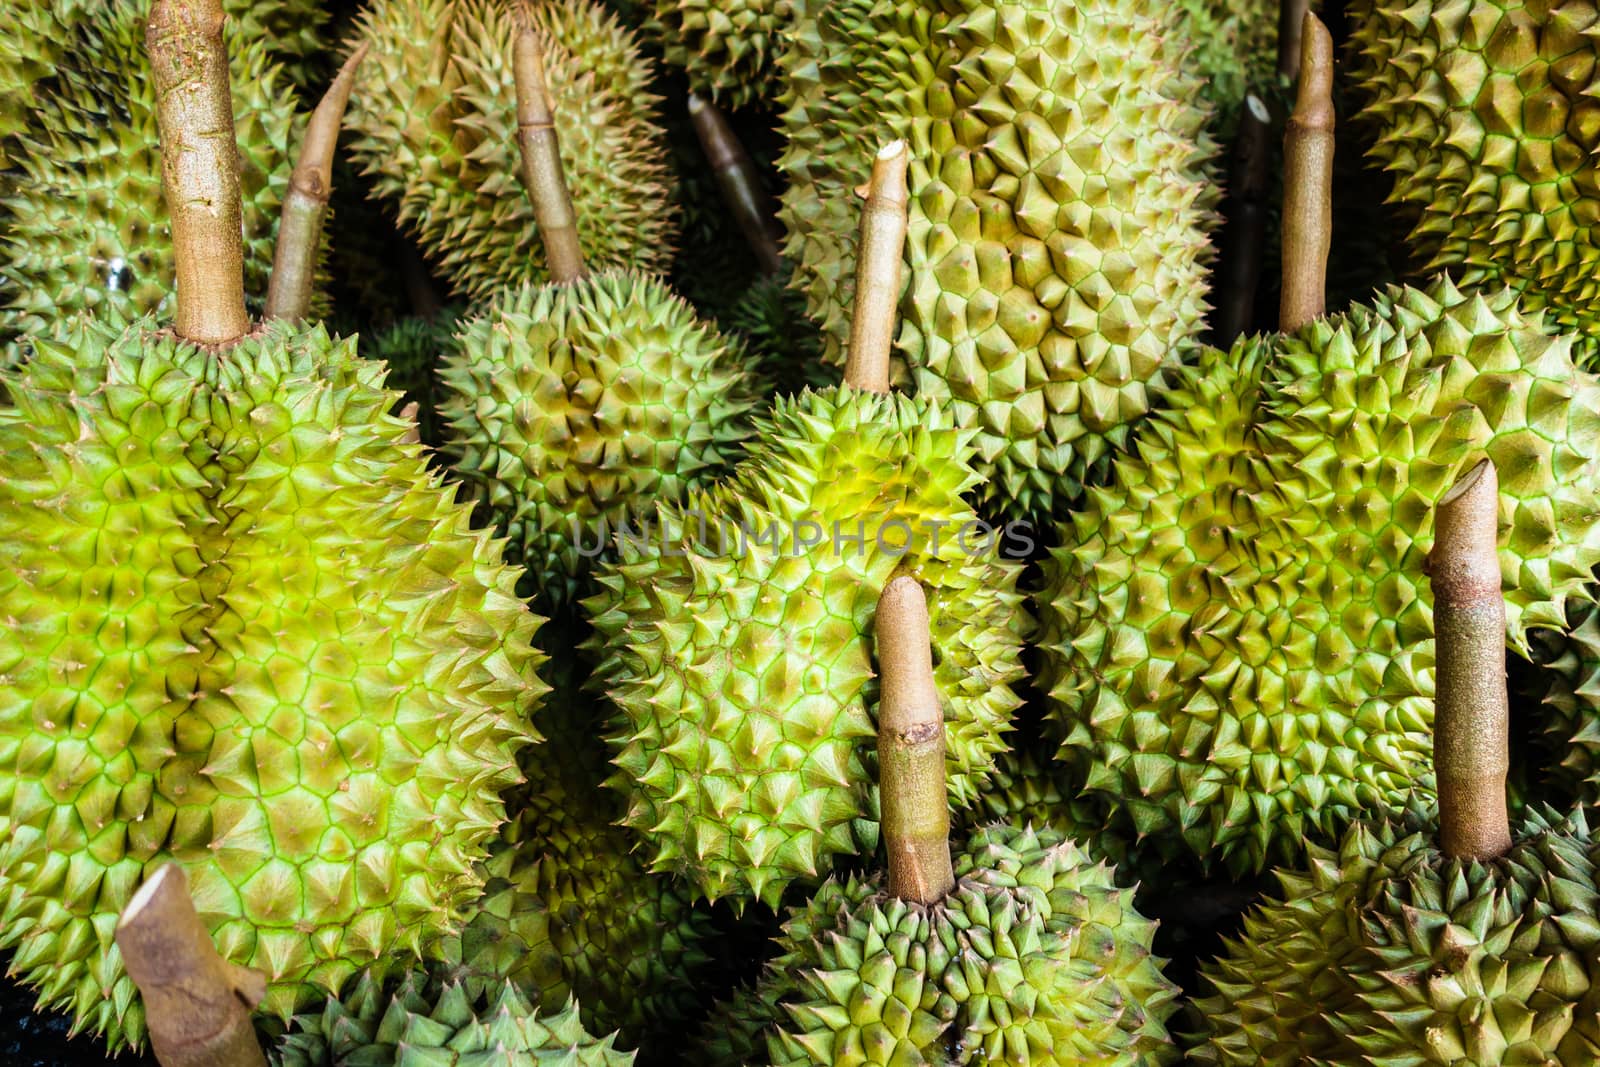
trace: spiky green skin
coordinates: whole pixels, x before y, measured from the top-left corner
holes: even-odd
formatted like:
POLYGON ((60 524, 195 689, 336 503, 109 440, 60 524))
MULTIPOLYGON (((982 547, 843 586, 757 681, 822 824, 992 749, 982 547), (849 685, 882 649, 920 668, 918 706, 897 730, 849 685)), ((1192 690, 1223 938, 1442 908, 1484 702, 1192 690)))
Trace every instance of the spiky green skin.
POLYGON ((1600 12, 1584 0, 1504 0, 1468 5, 1429 0, 1364 0, 1351 6, 1351 74, 1367 103, 1362 115, 1376 133, 1369 155, 1394 177, 1392 200, 1406 210, 1412 251, 1427 270, 1451 267, 1469 285, 1509 285, 1519 290, 1529 307, 1545 309, 1551 320, 1584 336, 1589 354, 1600 339, 1600 317, 1593 311, 1600 299, 1600 181, 1593 158, 1600 149, 1600 102, 1594 95, 1600 12))
POLYGON ((588 1067, 631 1067, 633 1054, 614 1050, 612 1037, 596 1039, 583 1028, 576 1004, 541 1013, 509 983, 482 993, 471 993, 460 984, 431 984, 424 973, 408 972, 389 994, 365 976, 343 1002, 330 998, 321 1014, 296 1017, 294 1029, 274 1054, 275 1067, 588 1067))
POLYGON ((806 0, 654 0, 653 16, 644 30, 659 41, 665 61, 685 69, 692 89, 705 94, 723 108, 736 109, 759 105, 777 97, 782 82, 775 58, 784 48, 806 0))
POLYGON ((455 464, 509 535, 511 552, 553 601, 564 600, 612 535, 659 500, 674 500, 721 472, 750 430, 747 414, 755 402, 755 384, 742 349, 696 318, 689 306, 653 277, 628 271, 596 274, 570 285, 531 285, 505 291, 481 314, 464 323, 441 371, 455 464))
POLYGON ((1424 572, 1434 505, 1461 472, 1487 454, 1501 473, 1501 552, 1510 644, 1525 650, 1529 628, 1562 625, 1566 600, 1587 598, 1583 583, 1600 556, 1600 382, 1572 366, 1570 338, 1554 337, 1507 292, 1469 298, 1443 280, 1425 291, 1395 288, 1370 307, 1318 322, 1287 339, 1247 339, 1228 353, 1208 351, 1167 398, 1171 408, 1152 419, 1137 448, 1061 536, 1043 596, 1045 675, 1076 779, 1130 834, 1183 842, 1206 866, 1247 873, 1298 853, 1307 834, 1332 835, 1358 813, 1392 808, 1429 764, 1433 684, 1432 593, 1424 572))
MULTIPOLYGON (((0 204, 7 228, 0 246, 0 287, 9 290, 7 306, 0 308, 0 336, 34 336, 50 331, 80 310, 131 317, 152 312, 169 319, 175 306, 175 264, 162 188, 154 87, 144 44, 146 5, 118 4, 96 17, 81 19, 68 43, 70 52, 40 110, 18 174, 0 204)), ((265 298, 280 211, 297 149, 295 97, 262 41, 241 38, 230 46, 243 227, 246 293, 256 302, 265 298)))
POLYGON ((1308 873, 1282 873, 1283 896, 1247 916, 1243 940, 1228 943, 1226 955, 1206 970, 1216 993, 1197 1005, 1211 1028, 1207 1043, 1193 1055, 1197 1063, 1261 1067, 1362 1063, 1406 1065, 1578 1064, 1600 1061, 1600 1023, 1593 990, 1600 977, 1600 893, 1596 885, 1600 851, 1581 808, 1564 820, 1551 813, 1530 816, 1510 853, 1482 863, 1446 858, 1432 845, 1432 828, 1413 818, 1352 826, 1337 851, 1314 847, 1308 873))
POLYGON ((577 691, 575 676, 560 680, 534 720, 547 742, 526 756, 527 793, 485 865, 486 888, 460 935, 445 938, 434 953, 442 970, 473 993, 510 981, 543 1011, 557 1011, 576 996, 587 1028, 596 1034, 620 1029, 625 1046, 647 1048, 698 1012, 695 978, 709 958, 702 948, 711 931, 708 915, 692 908, 685 891, 674 882, 649 874, 637 854, 632 833, 615 825, 623 812, 619 796, 600 787, 608 765, 599 735, 603 709, 595 699, 577 691))
POLYGON ((420 951, 477 893, 473 870, 505 812, 498 794, 518 779, 515 755, 534 735, 526 719, 542 689, 531 639, 538 620, 513 596, 514 574, 404 437, 408 425, 385 414, 396 396, 380 388, 383 371, 322 331, 269 324, 217 357, 144 323, 123 327, 82 321, 65 342, 39 341, 29 366, 4 380, 16 407, 0 409, 0 934, 17 976, 115 1047, 141 1042, 144 1015, 112 941, 113 922, 147 873, 170 858, 186 868, 198 910, 223 957, 268 974, 267 1012, 284 1017, 373 962, 420 951))
POLYGON ((1209 153, 1195 81, 1179 67, 1184 44, 1165 22, 1166 5, 1150 0, 910 0, 897 4, 838 0, 801 23, 783 62, 789 85, 783 122, 791 144, 782 162, 792 181, 782 211, 789 234, 786 250, 834 358, 848 340, 859 210, 851 191, 866 180, 875 150, 896 135, 910 142, 910 229, 906 247, 899 352, 916 392, 947 402, 958 425, 977 427, 983 500, 1017 513, 1045 510, 1070 500, 1126 439, 1130 424, 1147 411, 1174 366, 1197 345, 1205 309, 1207 238, 1203 230, 1214 195, 1200 163, 1209 153))
MULTIPOLYGON (((509 0, 375 0, 362 13, 358 35, 373 47, 358 73, 346 120, 353 133, 348 150, 373 181, 373 193, 393 205, 400 223, 461 296, 472 302, 484 301, 506 286, 546 281, 547 272, 530 199, 520 179, 512 57, 516 5, 509 0)), ((561 159, 577 219, 580 244, 589 269, 631 268, 658 274, 669 266, 677 229, 671 212, 672 182, 649 62, 640 55, 636 36, 590 0, 556 0, 528 8, 543 41, 546 78, 558 120, 561 159)))
POLYGON ((945 701, 949 792, 958 807, 972 804, 1003 741, 1021 668, 1016 658, 1029 622, 1015 589, 1019 568, 1002 562, 968 526, 977 517, 961 495, 976 484, 971 431, 956 429, 930 401, 839 388, 779 398, 757 426, 748 454, 727 482, 657 510, 645 537, 623 538, 619 560, 597 571, 600 592, 586 602, 604 655, 595 675, 620 710, 609 734, 618 771, 610 783, 631 797, 624 820, 649 842, 652 869, 682 875, 709 898, 755 896, 773 905, 791 879, 818 879, 839 855, 876 843, 872 619, 881 589, 899 572, 916 574, 929 597, 937 685, 945 701))
POLYGON ((385 387, 400 392, 399 406, 417 405, 416 416, 422 441, 431 445, 439 445, 443 436, 443 421, 437 408, 442 390, 439 378, 439 364, 454 344, 452 335, 458 323, 454 313, 443 312, 431 319, 413 317, 400 320, 380 330, 360 338, 360 354, 365 358, 385 363, 389 372, 385 382, 385 387))
POLYGON ((793 393, 805 388, 819 389, 839 385, 841 369, 822 359, 822 337, 815 324, 805 315, 804 296, 786 285, 782 277, 763 277, 752 283, 720 323, 731 333, 744 340, 757 374, 770 392, 793 393))
POLYGON ((1543 698, 1544 741, 1554 755, 1557 767, 1547 772, 1561 784, 1574 790, 1585 804, 1600 803, 1600 611, 1592 604, 1569 605, 1569 626, 1565 635, 1544 630, 1540 635, 1549 655, 1540 657, 1549 663, 1543 676, 1549 683, 1543 698))
POLYGON ((770 1063, 852 1066, 867 1064, 1152 1065, 1176 1063, 1180 1054, 1165 1030, 1178 993, 1150 951, 1155 925, 1132 909, 1132 891, 1115 887, 1108 867, 1093 864, 1075 845, 1055 832, 996 827, 980 832, 955 860, 956 887, 944 900, 927 908, 890 897, 876 881, 829 882, 785 929, 778 958, 767 971, 765 1000, 783 1011, 776 1026, 765 1031, 770 1063))
MULTIPOLYGON (((1248 92, 1265 90, 1279 85, 1277 73, 1279 4, 1273 0, 1178 0, 1174 5, 1175 32, 1193 45, 1184 62, 1204 83, 1206 95, 1216 103, 1221 117, 1220 131, 1231 135, 1237 119, 1237 110, 1248 92)), ((1312 3, 1313 10, 1320 7, 1320 3, 1312 3)))

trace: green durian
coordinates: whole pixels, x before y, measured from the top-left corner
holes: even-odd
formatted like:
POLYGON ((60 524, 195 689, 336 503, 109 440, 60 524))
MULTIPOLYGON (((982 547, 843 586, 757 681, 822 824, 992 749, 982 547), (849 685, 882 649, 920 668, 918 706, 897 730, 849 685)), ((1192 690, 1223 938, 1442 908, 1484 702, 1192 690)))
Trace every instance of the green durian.
POLYGON ((1593 603, 1569 604, 1567 632, 1541 631, 1541 647, 1535 647, 1536 656, 1543 664, 1541 675, 1548 685, 1543 695, 1541 742, 1554 757, 1555 767, 1546 770, 1546 787, 1553 781, 1572 790, 1586 804, 1600 803, 1600 612, 1593 603))
POLYGON ((438 408, 442 393, 439 370, 441 362, 453 344, 452 335, 457 326, 457 317, 449 311, 443 311, 430 318, 416 316, 404 318, 358 339, 361 357, 386 364, 389 371, 385 386, 400 393, 399 405, 402 409, 414 403, 421 441, 432 446, 440 445, 444 435, 443 421, 438 408))
POLYGON ((1498 0, 1485 4, 1421 0, 1362 0, 1350 7, 1350 75, 1366 103, 1362 116, 1375 135, 1369 155, 1393 177, 1392 200, 1411 229, 1409 244, 1421 270, 1451 269, 1463 286, 1511 286, 1530 308, 1543 309, 1552 322, 1579 335, 1585 360, 1593 359, 1600 321, 1593 310, 1600 295, 1600 230, 1600 172, 1594 157, 1600 146, 1600 107, 1595 78, 1600 9, 1585 0, 1498 0))
POLYGON ((1566 602, 1588 599, 1584 584, 1600 556, 1600 382, 1572 365, 1572 340, 1518 309, 1510 291, 1468 297, 1444 279, 1424 289, 1392 289, 1369 306, 1313 323, 1290 337, 1246 339, 1226 353, 1209 349, 1180 379, 1114 478, 1061 533, 1042 598, 1044 672, 1074 778, 1124 835, 1188 849, 1208 868, 1250 873, 1301 854, 1307 837, 1336 835, 1352 817, 1398 805, 1428 766, 1433 682, 1432 599, 1422 577, 1435 503, 1465 464, 1486 452, 1503 472, 1500 500, 1509 643, 1524 651, 1531 628, 1563 626, 1566 602))
MULTIPOLYGON (((402 226, 460 295, 471 302, 486 300, 506 286, 542 282, 548 277, 532 209, 518 174, 513 74, 510 61, 517 6, 509 0, 373 0, 360 18, 359 36, 373 46, 358 78, 350 109, 351 155, 371 178, 373 193, 393 205, 402 226)), ((661 272, 670 264, 676 231, 671 209, 672 181, 650 63, 640 54, 637 38, 597 4, 584 0, 540 0, 528 9, 545 47, 545 71, 563 123, 562 162, 578 217, 581 248, 591 268, 661 272)))
POLYGON ((730 333, 744 342, 758 378, 771 392, 794 393, 806 387, 820 389, 838 385, 841 377, 839 368, 822 360, 822 337, 816 326, 805 314, 803 295, 786 285, 786 277, 766 275, 752 283, 719 323, 730 333))
POLYGON ((895 4, 838 0, 807 12, 781 62, 788 81, 783 122, 791 144, 782 162, 791 180, 783 208, 789 258, 834 359, 847 341, 856 241, 852 191, 866 176, 864 165, 880 136, 901 136, 911 142, 910 231, 906 252, 896 374, 948 408, 957 425, 976 428, 982 502, 1014 512, 1044 511, 1075 497, 1125 443, 1129 428, 1164 390, 1170 371, 1197 346, 1206 306, 1207 226, 1216 194, 1202 164, 1211 151, 1197 81, 1180 66, 1185 45, 1155 0, 1085 0, 1048 4, 1022 0, 906 0, 895 4))
POLYGON ((732 110, 761 105, 777 97, 782 82, 776 60, 792 34, 805 0, 653 0, 653 16, 645 26, 646 32, 659 41, 666 62, 685 69, 691 88, 709 95, 719 105, 732 110))
POLYGON ((321 1014, 296 1017, 294 1028, 273 1055, 275 1067, 535 1067, 630 1067, 634 1054, 614 1050, 612 1037, 597 1039, 584 1030, 575 1003, 555 1012, 538 1012, 511 983, 475 995, 459 984, 434 984, 420 971, 406 974, 391 992, 365 976, 343 1002, 330 998, 321 1014))
MULTIPOLYGON (((12 360, 26 355, 29 339, 49 332, 81 310, 129 317, 152 312, 168 318, 174 305, 174 257, 167 231, 170 219, 161 191, 161 159, 153 93, 143 43, 147 4, 115 3, 75 20, 54 86, 38 104, 37 126, 0 203, 6 229, 0 241, 0 285, 7 300, 0 312, 0 337, 9 337, 12 360)), ((239 34, 230 60, 234 83, 239 87, 234 106, 244 218, 246 292, 258 301, 265 296, 280 212, 299 142, 294 95, 261 39, 239 34)))

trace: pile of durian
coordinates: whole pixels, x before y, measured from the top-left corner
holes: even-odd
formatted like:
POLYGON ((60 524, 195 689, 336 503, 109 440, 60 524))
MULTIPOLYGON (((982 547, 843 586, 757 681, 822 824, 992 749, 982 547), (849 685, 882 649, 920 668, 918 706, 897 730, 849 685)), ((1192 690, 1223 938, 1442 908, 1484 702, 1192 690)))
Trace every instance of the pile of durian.
POLYGON ((1592 0, 8 0, 0 24, 0 970, 0 1059, 40 1067, 128 1061, 179 1067, 405 1067, 915 1065, 1600 1065, 1600 476, 1600 3, 1592 0))

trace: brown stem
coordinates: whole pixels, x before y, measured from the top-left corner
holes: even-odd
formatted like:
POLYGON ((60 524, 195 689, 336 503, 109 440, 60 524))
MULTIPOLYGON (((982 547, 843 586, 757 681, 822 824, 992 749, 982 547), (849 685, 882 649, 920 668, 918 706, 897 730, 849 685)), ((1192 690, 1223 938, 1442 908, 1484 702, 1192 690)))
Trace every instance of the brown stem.
POLYGON ((1280 309, 1280 330, 1290 333, 1324 314, 1326 273, 1332 226, 1332 179, 1334 150, 1333 55, 1331 36, 1316 15, 1305 15, 1304 44, 1296 104, 1285 133, 1285 167, 1282 233, 1282 285, 1280 309))
POLYGON ((779 245, 781 235, 752 160, 720 110, 714 104, 691 92, 688 99, 688 111, 703 150, 709 161, 723 199, 735 219, 761 270, 769 276, 782 272, 783 262, 779 245))
POLYGON ((1262 100, 1253 93, 1246 96, 1232 155, 1229 175, 1227 219, 1220 262, 1221 274, 1218 285, 1217 342, 1227 348, 1237 337, 1251 329, 1254 319, 1254 298, 1259 283, 1266 232, 1267 214, 1266 193, 1269 181, 1271 114, 1262 100))
POLYGON ((563 172, 552 104, 549 98, 540 43, 529 19, 521 19, 514 47, 514 68, 517 99, 518 135, 523 181, 532 201, 539 235, 545 248, 546 264, 552 280, 561 285, 584 278, 585 270, 574 211, 563 172))
POLYGON ((161 141, 163 193, 168 207, 176 265, 176 333, 199 344, 226 345, 244 335, 251 328, 244 302, 242 225, 237 146, 231 103, 228 59, 223 34, 224 14, 220 0, 156 0, 147 23, 146 38, 157 102, 157 120, 161 141))
POLYGON ((1434 763, 1439 795, 1440 846, 1446 855, 1483 860, 1504 853, 1511 845, 1505 788, 1509 762, 1509 720, 1505 658, 1506 619, 1497 551, 1499 498, 1497 476, 1493 464, 1486 458, 1461 477, 1436 506, 1435 542, 1427 564, 1433 592, 1436 642, 1436 702, 1434 728, 1434 763))
POLYGON ((941 899, 955 886, 949 850, 949 817, 945 778, 944 718, 933 676, 927 603, 922 587, 913 577, 901 576, 890 581, 878 600, 875 627, 881 682, 878 737, 882 830, 888 858, 888 889, 894 896, 929 906, 941 899))
POLYGON ((162 1067, 266 1067, 251 1022, 251 1009, 265 996, 266 980, 261 974, 230 964, 220 957, 194 908, 185 875, 178 865, 168 863, 143 884, 120 917, 114 934, 125 968, 142 994, 153 1050, 162 1067))
POLYGON ((1284 79, 1293 79, 1302 68, 1302 48, 1304 21, 1310 10, 1310 0, 1280 0, 1278 36, 1277 74, 1284 79))
POLYGON ((308 122, 299 157, 283 205, 263 318, 297 321, 307 316, 314 287, 316 262, 331 191, 334 155, 341 123, 352 90, 356 69, 369 51, 370 42, 363 42, 343 65, 308 122))
POLYGON ((908 224, 908 191, 906 177, 909 159, 907 143, 899 139, 881 148, 874 159, 861 221, 857 255, 857 275, 848 352, 843 377, 846 384, 858 389, 884 393, 889 391, 890 352, 897 319, 902 260, 908 224))

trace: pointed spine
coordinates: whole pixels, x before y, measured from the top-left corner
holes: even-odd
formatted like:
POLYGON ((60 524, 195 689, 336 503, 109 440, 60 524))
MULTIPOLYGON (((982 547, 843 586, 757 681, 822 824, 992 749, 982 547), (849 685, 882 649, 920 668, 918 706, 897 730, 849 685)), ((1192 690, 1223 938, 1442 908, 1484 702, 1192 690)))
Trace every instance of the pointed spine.
POLYGON ((843 381, 856 389, 885 393, 889 391, 890 352, 896 325, 904 245, 908 227, 908 191, 907 187, 908 149, 906 142, 897 139, 879 150, 874 159, 859 231, 856 284, 848 350, 843 381))
POLYGON ((945 735, 943 714, 933 676, 927 600, 921 585, 911 576, 893 578, 878 599, 875 627, 881 681, 878 740, 883 838, 888 858, 888 887, 892 895, 927 906, 949 894, 955 883, 949 849, 949 818, 945 774, 945 735))
POLYGON ((1505 661, 1505 611, 1498 557, 1498 481, 1494 466, 1486 458, 1461 477, 1436 507, 1434 546, 1427 565, 1433 590, 1436 645, 1436 703, 1434 727, 1434 762, 1439 794, 1440 847, 1447 855, 1480 860, 1498 856, 1511 847, 1505 788, 1509 762, 1509 718, 1505 661))
POLYGON ((734 217, 761 270, 769 276, 781 272, 783 265, 779 244, 780 237, 775 216, 768 203, 754 163, 723 114, 714 104, 691 92, 688 99, 688 112, 725 204, 734 217))
POLYGON ((532 201, 539 235, 545 249, 546 266, 553 281, 561 285, 582 279, 586 274, 573 206, 560 159, 558 135, 544 69, 543 54, 537 34, 525 11, 519 21, 513 56, 517 101, 518 137, 523 181, 532 201))
POLYGON ((283 203, 264 318, 297 321, 306 318, 312 298, 317 258, 331 191, 334 155, 341 124, 353 85, 356 70, 368 52, 371 43, 363 42, 344 64, 309 120, 299 156, 283 203))
POLYGON ((176 267, 176 333, 201 345, 229 345, 250 330, 244 301, 242 218, 238 171, 238 152, 233 117, 221 0, 156 0, 146 26, 146 43, 151 63, 161 144, 163 193, 168 207, 176 267))
POLYGON ((1220 261, 1222 275, 1219 281, 1217 334, 1219 346, 1228 347, 1237 337, 1251 329, 1254 317, 1254 300, 1261 273, 1263 247, 1266 237, 1266 192, 1269 181, 1271 115, 1263 101, 1253 93, 1246 97, 1233 149, 1229 173, 1227 222, 1220 261))
POLYGON ((1295 108, 1287 123, 1285 138, 1285 167, 1282 250, 1283 271, 1279 329, 1290 333, 1324 314, 1327 263, 1331 241, 1331 190, 1334 152, 1333 57, 1331 36, 1316 15, 1305 15, 1300 77, 1295 108))

